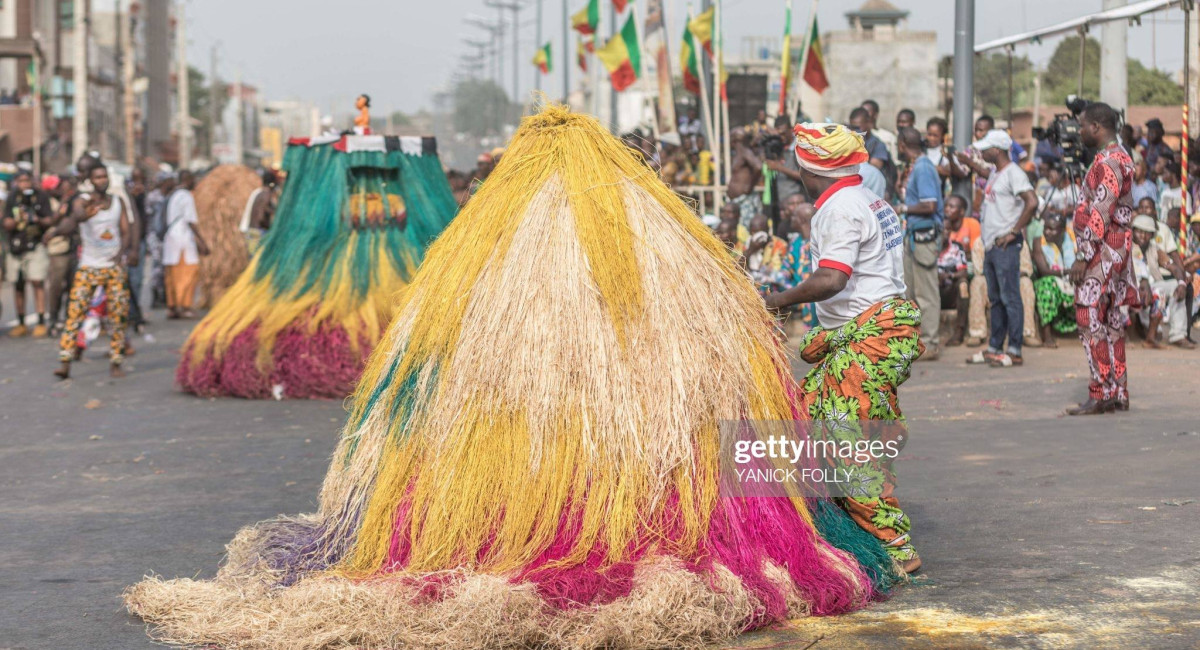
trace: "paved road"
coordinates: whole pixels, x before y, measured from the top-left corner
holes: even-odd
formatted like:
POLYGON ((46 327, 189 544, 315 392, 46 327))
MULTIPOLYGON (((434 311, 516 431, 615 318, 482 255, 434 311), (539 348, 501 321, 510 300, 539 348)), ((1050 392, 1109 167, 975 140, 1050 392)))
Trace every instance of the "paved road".
MULTIPOLYGON (((913 435, 899 466, 902 501, 915 522, 914 535, 927 567, 922 578, 887 602, 851 616, 807 621, 743 637, 732 645, 745 648, 862 647, 1123 647, 1192 648, 1200 646, 1200 427, 1195 415, 1200 379, 1200 353, 1130 351, 1134 409, 1130 413, 1091 419, 1062 418, 1061 410, 1085 395, 1082 355, 1077 343, 1067 341, 1058 351, 1030 350, 1023 369, 967 368, 959 347, 938 362, 922 364, 901 393, 913 435)), ((240 526, 278 514, 311 511, 344 413, 339 402, 261 402, 197 399, 174 392, 172 379, 185 324, 156 326, 157 342, 140 341, 127 378, 113 383, 101 353, 93 350, 70 382, 55 383, 53 342, 0 340, 0 642, 0 648, 151 648, 140 623, 123 612, 118 594, 150 570, 169 576, 212 576, 225 544, 240 526)))

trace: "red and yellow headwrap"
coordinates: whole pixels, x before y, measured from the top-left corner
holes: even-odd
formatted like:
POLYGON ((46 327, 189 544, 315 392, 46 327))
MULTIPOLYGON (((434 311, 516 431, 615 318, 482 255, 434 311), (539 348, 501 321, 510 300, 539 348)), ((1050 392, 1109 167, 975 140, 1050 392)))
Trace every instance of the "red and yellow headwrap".
POLYGON ((841 124, 819 123, 802 123, 795 126, 795 152, 799 166, 815 174, 828 177, 844 177, 856 174, 859 165, 869 160, 862 136, 841 124))

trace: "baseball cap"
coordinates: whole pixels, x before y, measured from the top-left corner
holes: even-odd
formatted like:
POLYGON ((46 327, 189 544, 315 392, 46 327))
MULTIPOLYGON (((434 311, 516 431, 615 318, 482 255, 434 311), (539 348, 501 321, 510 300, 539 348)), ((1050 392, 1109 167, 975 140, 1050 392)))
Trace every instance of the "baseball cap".
POLYGON ((1008 133, 1002 129, 992 129, 981 139, 972 144, 976 150, 981 151, 992 148, 997 148, 1007 150, 1011 148, 1012 144, 1012 140, 1008 133))
POLYGON ((1135 217, 1132 223, 1132 228, 1152 233, 1157 233, 1157 223, 1153 217, 1143 214, 1135 217))

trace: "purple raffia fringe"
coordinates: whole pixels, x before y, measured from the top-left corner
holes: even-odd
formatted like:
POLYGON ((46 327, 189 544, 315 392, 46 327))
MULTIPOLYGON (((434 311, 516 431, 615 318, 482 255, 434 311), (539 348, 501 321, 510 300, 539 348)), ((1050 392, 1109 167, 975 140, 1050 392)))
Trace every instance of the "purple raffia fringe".
POLYGON ((273 386, 283 386, 283 397, 304 399, 313 398, 341 399, 350 394, 363 369, 372 344, 362 339, 357 352, 350 346, 348 334, 339 326, 325 322, 311 334, 306 332, 307 323, 295 322, 279 333, 274 343, 272 368, 266 375, 257 366, 259 346, 256 323, 236 336, 221 356, 217 358, 210 349, 197 361, 193 361, 191 346, 184 350, 175 380, 183 390, 203 397, 232 396, 254 399, 271 399, 273 386))

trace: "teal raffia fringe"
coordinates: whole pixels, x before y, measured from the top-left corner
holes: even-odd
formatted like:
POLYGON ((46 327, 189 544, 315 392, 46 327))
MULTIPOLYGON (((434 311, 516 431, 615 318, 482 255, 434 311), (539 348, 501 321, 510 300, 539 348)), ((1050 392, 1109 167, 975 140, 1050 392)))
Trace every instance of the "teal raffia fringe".
POLYGON ((850 516, 833 502, 827 499, 810 499, 809 504, 813 511, 816 525, 821 535, 835 547, 852 555, 868 575, 877 593, 885 594, 906 580, 879 540, 856 524, 850 516))

